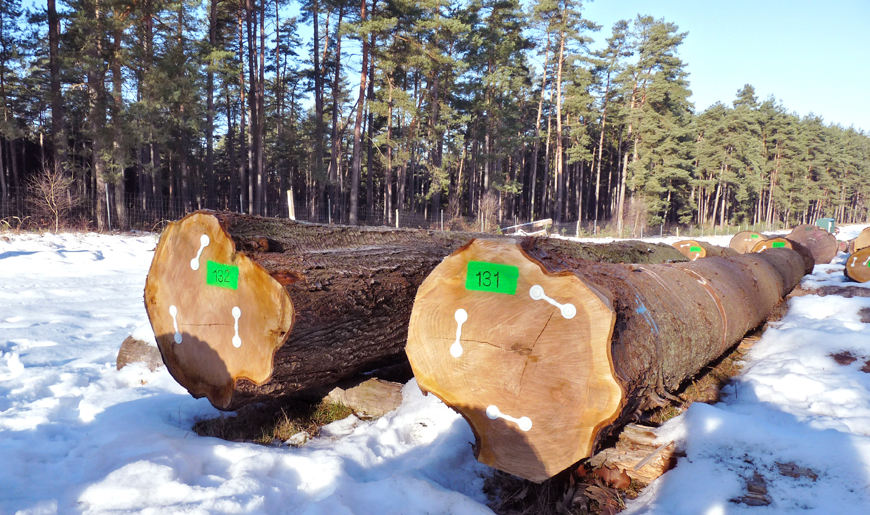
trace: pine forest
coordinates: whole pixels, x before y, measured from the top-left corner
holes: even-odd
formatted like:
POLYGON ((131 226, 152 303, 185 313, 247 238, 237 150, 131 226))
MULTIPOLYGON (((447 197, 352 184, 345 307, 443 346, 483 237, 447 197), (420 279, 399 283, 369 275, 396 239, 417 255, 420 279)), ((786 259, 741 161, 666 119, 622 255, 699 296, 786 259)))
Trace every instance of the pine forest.
POLYGON ((16 0, 0 0, 0 220, 20 224, 29 205, 52 215, 77 212, 95 229, 131 227, 133 211, 172 205, 181 211, 220 209, 341 224, 411 224, 492 231, 521 222, 548 218, 578 234, 602 233, 637 236, 644 229, 675 226, 713 229, 731 225, 781 227, 831 217, 842 223, 870 220, 870 136, 863 129, 832 124, 815 115, 797 115, 773 96, 762 100, 748 83, 729 101, 698 111, 691 101, 691 78, 679 50, 689 34, 665 19, 631 13, 610 28, 586 18, 579 0, 358 0, 273 0, 49 0, 28 5, 16 0))

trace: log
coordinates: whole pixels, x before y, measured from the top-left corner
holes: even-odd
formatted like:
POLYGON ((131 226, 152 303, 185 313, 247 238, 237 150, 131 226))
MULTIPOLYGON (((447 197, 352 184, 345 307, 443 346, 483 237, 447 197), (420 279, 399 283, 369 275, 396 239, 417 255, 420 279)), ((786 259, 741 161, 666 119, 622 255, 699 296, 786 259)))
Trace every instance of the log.
MULTIPOLYGON (((145 305, 163 360, 172 376, 195 397, 207 397, 216 408, 229 410, 311 388, 327 386, 356 373, 406 360, 403 352, 414 295, 421 282, 443 258, 472 239, 471 233, 319 225, 236 214, 199 211, 167 226, 157 246, 145 286, 145 305)), ((551 246, 581 259, 648 261, 680 260, 682 256, 669 246, 633 242, 605 245, 584 245, 552 239, 551 246)))
POLYGON ((683 254, 691 261, 701 258, 713 256, 722 257, 726 257, 738 255, 736 251, 728 247, 720 247, 703 241, 691 240, 681 240, 671 245, 683 254))
POLYGON ((870 281, 870 247, 865 247, 854 252, 847 258, 844 270, 844 275, 848 278, 853 281, 862 283, 870 281))
POLYGON ((702 247, 698 241, 694 240, 682 240, 674 243, 671 245, 688 258, 691 261, 706 257, 706 249, 702 247))
POLYGON ((625 472, 629 478, 646 486, 675 466, 678 457, 685 456, 685 452, 677 448, 676 443, 672 441, 658 442, 658 428, 631 424, 627 424, 621 432, 615 445, 604 449, 589 459, 588 466, 595 468, 604 467, 625 472))
POLYGON ((760 241, 753 247, 751 253, 759 253, 778 248, 789 248, 799 253, 803 259, 805 264, 805 274, 811 274, 815 265, 815 258, 809 249, 797 242, 781 237, 772 237, 768 239, 760 241))
POLYGON ((740 231, 731 240, 728 246, 740 254, 745 254, 751 252, 754 246, 759 242, 768 238, 761 233, 754 231, 740 231))
POLYGON ((836 237, 824 229, 810 224, 796 226, 791 233, 786 236, 787 239, 801 244, 809 249, 813 256, 816 264, 828 264, 836 255, 839 248, 836 237))
POLYGON ((858 236, 857 236, 848 242, 848 253, 853 254, 857 251, 866 247, 870 247, 870 226, 861 231, 858 236))
POLYGON ((480 462, 537 483, 594 454, 613 431, 629 422, 638 411, 662 404, 682 383, 725 352, 747 332, 760 324, 804 275, 805 263, 799 254, 786 248, 728 258, 708 258, 688 263, 652 265, 625 265, 584 262, 543 249, 534 239, 513 242, 478 239, 447 257, 419 288, 411 316, 406 351, 420 388, 440 398, 467 419, 476 437, 474 452, 480 462))

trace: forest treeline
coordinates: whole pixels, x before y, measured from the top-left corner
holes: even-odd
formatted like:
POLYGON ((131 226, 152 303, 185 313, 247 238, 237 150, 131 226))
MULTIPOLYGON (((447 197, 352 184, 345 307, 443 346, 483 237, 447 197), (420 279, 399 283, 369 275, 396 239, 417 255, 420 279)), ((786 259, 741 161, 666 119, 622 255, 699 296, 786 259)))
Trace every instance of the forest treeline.
POLYGON ((687 69, 678 52, 687 34, 665 20, 640 15, 604 29, 585 17, 577 0, 534 0, 525 6, 516 0, 305 0, 294 6, 283 0, 60 0, 23 9, 19 0, 0 0, 0 219, 9 215, 17 196, 34 184, 54 181, 71 195, 89 199, 100 230, 109 216, 123 227, 131 196, 173 199, 190 208, 222 208, 262 214, 287 214, 288 191, 292 193, 298 217, 355 224, 377 219, 390 224, 396 211, 443 218, 482 217, 501 223, 546 218, 621 232, 652 224, 795 224, 830 216, 844 222, 868 219, 870 137, 863 130, 826 123, 821 117, 795 115, 773 97, 761 101, 750 84, 736 92, 733 102, 694 111, 687 69), (594 31, 609 30, 601 43, 593 44, 594 31))

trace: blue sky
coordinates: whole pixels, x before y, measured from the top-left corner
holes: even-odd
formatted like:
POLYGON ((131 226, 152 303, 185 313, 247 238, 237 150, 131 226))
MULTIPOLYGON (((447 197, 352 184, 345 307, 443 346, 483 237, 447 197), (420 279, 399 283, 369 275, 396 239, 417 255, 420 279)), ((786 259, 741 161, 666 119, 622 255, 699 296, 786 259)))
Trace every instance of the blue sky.
POLYGON ((610 34, 613 23, 620 19, 632 19, 639 14, 647 14, 677 24, 681 32, 690 32, 680 49, 680 56, 686 62, 696 110, 700 112, 718 101, 730 104, 738 90, 746 83, 754 86, 760 100, 773 94, 789 110, 804 116, 812 112, 823 117, 826 122, 870 130, 870 0, 754 0, 704 1, 682 0, 595 0, 584 5, 585 17, 603 27, 597 37, 602 43, 610 34))

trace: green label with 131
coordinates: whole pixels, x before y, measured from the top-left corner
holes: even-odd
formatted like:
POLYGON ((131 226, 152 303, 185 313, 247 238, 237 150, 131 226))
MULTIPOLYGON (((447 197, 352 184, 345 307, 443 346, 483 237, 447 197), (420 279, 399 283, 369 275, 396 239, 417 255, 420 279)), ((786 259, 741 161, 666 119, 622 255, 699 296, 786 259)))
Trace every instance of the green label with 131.
POLYGON ((519 270, 517 266, 477 261, 470 261, 467 266, 466 285, 466 289, 471 290, 501 293, 512 295, 516 293, 519 274, 519 270))
POLYGON ((207 263, 207 284, 214 286, 236 290, 238 289, 239 270, 238 266, 218 263, 208 260, 207 263))

